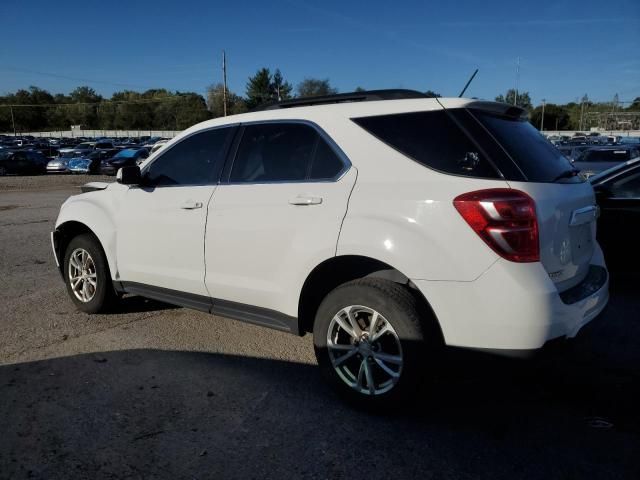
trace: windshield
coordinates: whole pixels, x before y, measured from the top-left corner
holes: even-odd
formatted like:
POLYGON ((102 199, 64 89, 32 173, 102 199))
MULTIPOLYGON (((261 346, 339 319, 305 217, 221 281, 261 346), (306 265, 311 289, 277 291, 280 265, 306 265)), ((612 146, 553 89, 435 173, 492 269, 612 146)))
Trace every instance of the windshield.
POLYGON ((552 182, 565 172, 572 169, 571 163, 558 149, 539 133, 528 121, 481 111, 473 110, 473 114, 479 121, 498 142, 530 182, 552 182))
POLYGON ((131 158, 135 156, 136 155, 138 151, 137 150, 129 149, 125 149, 116 154, 114 158, 131 158))

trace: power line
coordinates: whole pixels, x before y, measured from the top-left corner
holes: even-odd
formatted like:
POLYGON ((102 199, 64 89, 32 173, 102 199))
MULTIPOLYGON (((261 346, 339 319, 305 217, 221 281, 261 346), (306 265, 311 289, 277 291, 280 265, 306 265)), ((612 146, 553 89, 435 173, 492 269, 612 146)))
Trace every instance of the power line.
POLYGON ((133 84, 121 83, 81 78, 53 73, 12 67, 2 67, 3 70, 11 71, 14 72, 32 74, 46 76, 63 79, 89 83, 101 84, 122 87, 129 87, 147 89, 151 89, 152 87, 133 84))

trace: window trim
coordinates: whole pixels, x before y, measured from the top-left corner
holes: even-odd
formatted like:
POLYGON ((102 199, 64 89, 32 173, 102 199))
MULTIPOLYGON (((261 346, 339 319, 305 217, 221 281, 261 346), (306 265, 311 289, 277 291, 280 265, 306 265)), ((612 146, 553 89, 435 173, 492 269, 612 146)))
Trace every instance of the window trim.
MULTIPOLYGON (((272 184, 300 184, 323 183, 334 183, 340 181, 350 169, 352 164, 348 157, 333 139, 318 125, 314 122, 308 120, 298 119, 276 119, 272 120, 258 120, 239 123, 239 130, 231 148, 220 181, 219 185, 249 185, 272 184), (334 177, 321 179, 310 179, 310 168, 307 168, 306 178, 302 180, 282 180, 243 182, 230 182, 230 176, 247 126, 260 125, 266 124, 300 124, 308 126, 314 129, 321 139, 325 141, 329 147, 337 156, 344 166, 334 177)), ((313 150, 313 155, 310 167, 313 163, 318 144, 316 140, 313 150)))
POLYGON ((215 167, 213 180, 209 182, 194 183, 186 184, 164 185, 147 185, 131 186, 134 187, 151 189, 162 188, 191 187, 202 186, 210 186, 219 185, 221 181, 221 176, 224 169, 233 144, 237 135, 240 124, 237 123, 215 126, 194 131, 178 140, 168 148, 163 148, 161 152, 149 163, 141 170, 141 177, 144 177, 147 171, 154 163, 172 150, 177 146, 196 135, 215 130, 219 130, 225 128, 230 129, 230 133, 226 139, 219 167, 215 167))

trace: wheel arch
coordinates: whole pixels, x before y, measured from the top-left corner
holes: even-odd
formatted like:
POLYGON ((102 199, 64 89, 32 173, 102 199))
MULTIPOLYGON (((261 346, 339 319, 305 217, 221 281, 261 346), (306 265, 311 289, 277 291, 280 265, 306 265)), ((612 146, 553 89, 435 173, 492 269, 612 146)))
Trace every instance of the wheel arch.
POLYGON ((427 318, 432 318, 439 331, 439 335, 442 336, 437 318, 429 302, 405 274, 388 264, 374 258, 360 255, 343 255, 330 258, 317 265, 309 274, 303 284, 299 298, 298 309, 298 326, 300 336, 312 331, 316 313, 322 301, 330 291, 342 284, 360 278, 371 277, 385 279, 406 286, 416 298, 421 308, 421 314, 427 318))
POLYGON ((59 270, 64 279, 64 259, 67 248, 72 239, 79 235, 87 233, 92 235, 97 241, 99 245, 106 257, 110 272, 113 271, 111 261, 99 236, 89 226, 82 222, 74 220, 69 220, 57 226, 53 233, 53 248, 59 270))

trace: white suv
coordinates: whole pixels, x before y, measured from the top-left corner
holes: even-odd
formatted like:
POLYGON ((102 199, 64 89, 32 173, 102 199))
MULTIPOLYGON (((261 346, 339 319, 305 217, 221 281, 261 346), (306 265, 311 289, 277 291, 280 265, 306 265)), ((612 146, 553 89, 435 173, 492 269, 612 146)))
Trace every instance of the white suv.
POLYGON ((188 129, 138 167, 121 168, 116 184, 88 184, 84 193, 70 198, 62 206, 52 237, 55 256, 71 298, 80 310, 92 313, 107 309, 126 292, 298 334, 313 333, 318 363, 326 376, 343 394, 363 402, 383 402, 412 390, 430 365, 424 358, 445 345, 509 354, 536 351, 552 338, 571 337, 602 311, 608 301, 608 273, 594 233, 597 210, 591 185, 578 177, 568 161, 526 121, 523 110, 504 104, 463 99, 433 99, 411 91, 377 91, 278 103, 260 111, 207 121, 188 129))

